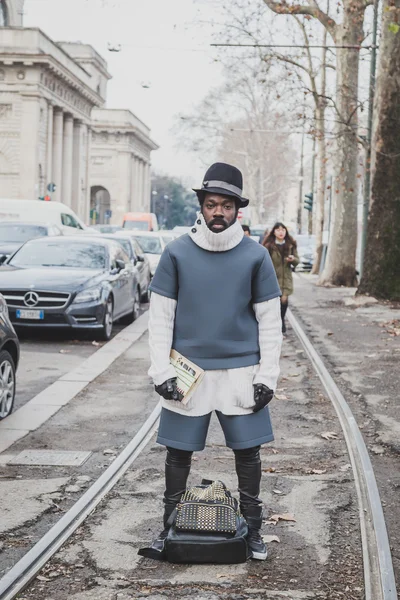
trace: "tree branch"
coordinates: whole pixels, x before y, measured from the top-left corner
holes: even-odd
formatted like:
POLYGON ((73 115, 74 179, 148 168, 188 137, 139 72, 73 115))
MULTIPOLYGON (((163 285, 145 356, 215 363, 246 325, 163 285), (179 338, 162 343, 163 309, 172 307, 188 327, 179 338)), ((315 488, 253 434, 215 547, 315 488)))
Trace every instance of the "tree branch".
MULTIPOLYGON (((264 2, 271 10, 277 14, 300 15, 307 15, 316 18, 328 31, 335 42, 336 35, 337 23, 329 15, 320 9, 316 1, 317 0, 310 0, 311 4, 305 5, 293 4, 291 5, 287 4, 286 0, 281 0, 280 2, 273 0, 264 0, 264 2)), ((365 2, 369 2, 371 0, 365 0, 365 2)))

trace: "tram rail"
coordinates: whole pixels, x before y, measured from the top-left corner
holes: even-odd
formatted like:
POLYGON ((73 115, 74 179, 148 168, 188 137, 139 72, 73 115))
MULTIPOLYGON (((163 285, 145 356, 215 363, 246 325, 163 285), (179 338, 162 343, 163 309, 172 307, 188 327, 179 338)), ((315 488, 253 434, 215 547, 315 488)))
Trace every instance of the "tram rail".
MULTIPOLYGON (((294 314, 289 309, 288 319, 332 403, 343 431, 353 471, 358 500, 362 546, 365 592, 365 600, 397 600, 397 594, 389 542, 382 506, 375 477, 366 446, 351 409, 294 314)), ((117 483, 150 441, 156 429, 161 409, 159 403, 138 432, 121 453, 97 480, 68 511, 0 580, 0 600, 13 600, 25 589, 63 544, 67 541, 107 494, 117 483)))

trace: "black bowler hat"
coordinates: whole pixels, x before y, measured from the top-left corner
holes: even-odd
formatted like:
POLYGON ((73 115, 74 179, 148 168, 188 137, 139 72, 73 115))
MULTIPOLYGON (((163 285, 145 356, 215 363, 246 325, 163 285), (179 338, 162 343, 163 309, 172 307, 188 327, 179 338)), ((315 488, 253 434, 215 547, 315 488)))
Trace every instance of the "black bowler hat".
POLYGON ((242 197, 243 183, 242 173, 239 169, 231 165, 224 163, 215 163, 210 166, 206 173, 200 189, 193 189, 200 199, 199 193, 211 193, 230 196, 238 200, 241 208, 245 207, 249 204, 249 200, 242 197))

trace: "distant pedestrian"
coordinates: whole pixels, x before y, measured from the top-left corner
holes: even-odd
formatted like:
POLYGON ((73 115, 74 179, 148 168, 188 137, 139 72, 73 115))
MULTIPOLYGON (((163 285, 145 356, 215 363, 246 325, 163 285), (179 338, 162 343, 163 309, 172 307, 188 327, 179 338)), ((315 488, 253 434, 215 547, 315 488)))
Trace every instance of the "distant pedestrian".
POLYGON ((262 244, 268 235, 269 231, 268 227, 260 236, 259 239, 259 243, 262 244))
POLYGON ((282 339, 280 316, 280 290, 268 251, 247 238, 238 220, 239 209, 248 205, 249 201, 242 197, 242 174, 236 167, 218 162, 208 169, 201 188, 196 190, 201 210, 190 233, 171 242, 164 251, 151 284, 151 297, 149 315, 149 339, 151 362, 149 373, 162 400, 162 409, 157 441, 167 447, 165 472, 166 486, 164 497, 164 529, 152 545, 153 550, 162 552, 169 528, 169 519, 185 490, 193 452, 204 450, 211 414, 215 411, 225 435, 226 443, 234 452, 241 510, 249 526, 248 547, 253 558, 265 560, 267 556, 266 546, 260 534, 262 523, 262 501, 259 496, 262 471, 261 466, 260 445, 274 440, 268 406, 273 397, 279 372, 279 358, 282 339), (177 389, 177 374, 170 362, 171 347, 205 371, 204 378, 185 406, 177 389))
POLYGON ((297 244, 293 237, 289 235, 287 228, 283 223, 277 221, 263 242, 263 246, 267 248, 270 254, 282 293, 281 300, 282 333, 286 333, 285 317, 289 302, 288 298, 293 292, 293 277, 292 273, 299 262, 299 257, 297 251, 297 244))
POLYGON ((251 231, 249 226, 247 225, 242 225, 242 228, 245 236, 250 237, 251 237, 251 231))

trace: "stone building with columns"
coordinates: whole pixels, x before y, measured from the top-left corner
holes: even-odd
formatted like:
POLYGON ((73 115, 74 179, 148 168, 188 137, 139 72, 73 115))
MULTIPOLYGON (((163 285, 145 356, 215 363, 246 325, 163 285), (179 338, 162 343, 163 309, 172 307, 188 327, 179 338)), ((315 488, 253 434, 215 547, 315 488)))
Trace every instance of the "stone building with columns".
POLYGON ((39 29, 22 27, 23 0, 0 0, 0 197, 9 198, 37 199, 49 194, 52 200, 63 202, 72 208, 88 224, 92 208, 97 222, 120 222, 122 214, 131 210, 148 210, 150 203, 150 152, 158 147, 150 138, 149 129, 129 111, 116 111, 105 109, 107 83, 110 78, 105 60, 89 45, 80 43, 54 42, 39 29), (47 192, 50 184, 55 186, 55 191, 47 192))
POLYGON ((151 141, 150 132, 147 126, 128 110, 117 110, 96 108, 92 112, 92 138, 90 175, 91 197, 91 205, 103 221, 107 210, 112 210, 111 223, 120 224, 124 213, 129 212, 148 212, 150 208, 150 151, 157 149, 157 145, 151 141))

